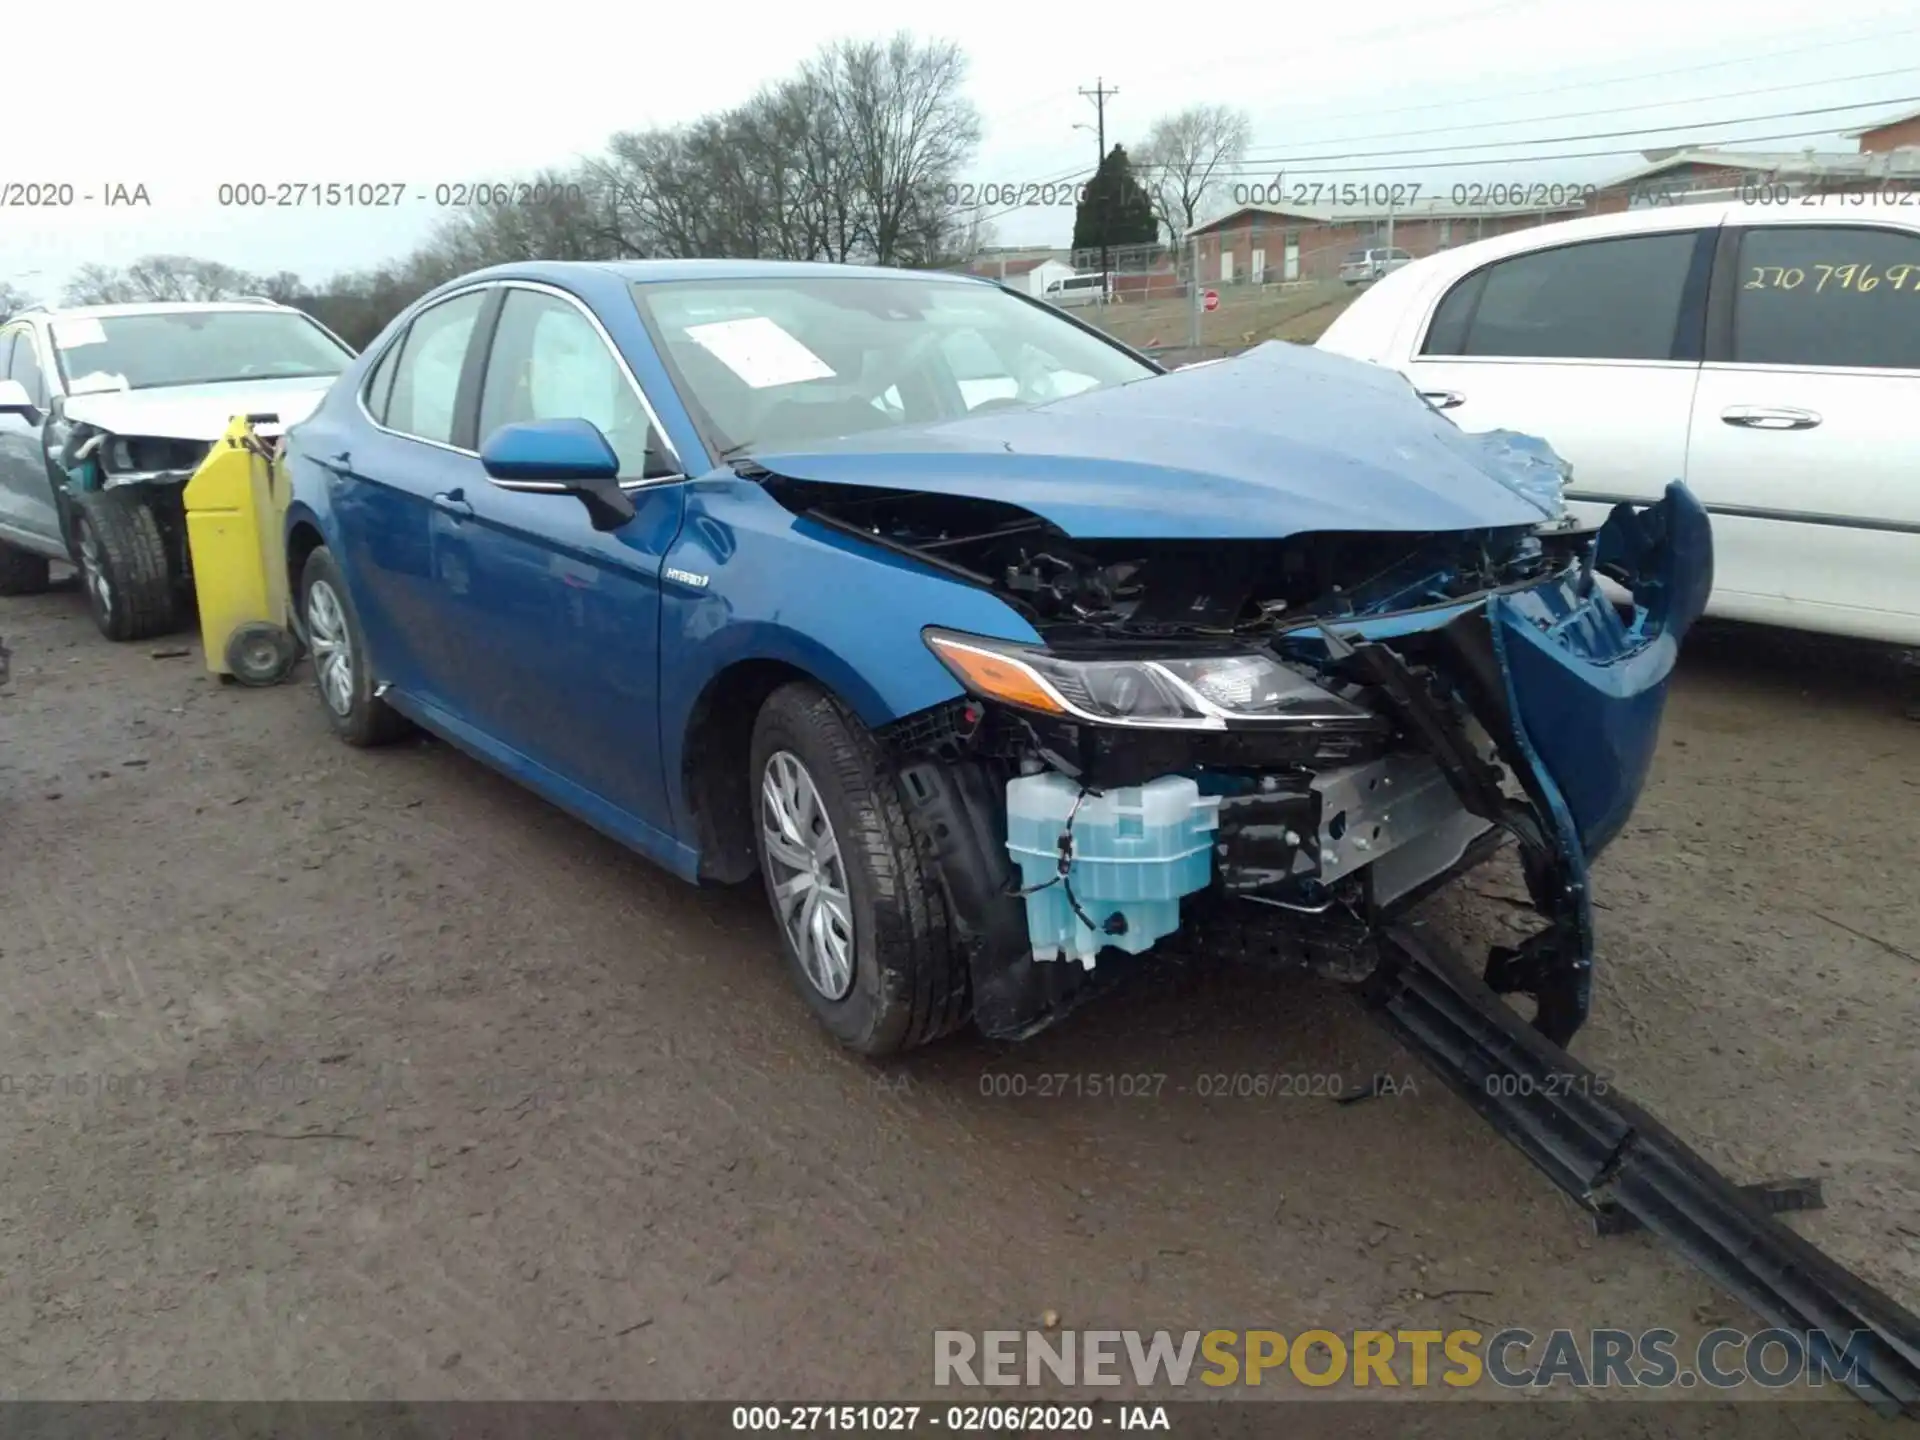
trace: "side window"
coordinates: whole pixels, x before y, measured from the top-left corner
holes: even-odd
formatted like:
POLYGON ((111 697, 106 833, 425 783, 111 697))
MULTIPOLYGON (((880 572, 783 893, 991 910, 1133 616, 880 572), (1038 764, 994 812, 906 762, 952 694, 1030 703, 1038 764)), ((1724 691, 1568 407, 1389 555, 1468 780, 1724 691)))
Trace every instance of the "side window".
POLYGON ((388 347, 375 366, 363 390, 364 402, 368 411, 378 423, 384 424, 398 355, 407 338, 403 336, 388 347))
POLYGON ((482 440, 503 424, 540 419, 584 418, 602 430, 621 462, 621 479, 653 478, 671 472, 647 412, 622 367, 595 326, 572 303, 541 292, 513 288, 507 295, 495 332, 480 403, 479 432, 482 440))
POLYGON ((7 372, 8 377, 20 382, 37 405, 45 406, 49 398, 43 375, 37 360, 30 330, 21 330, 17 335, 7 372))
POLYGON ((1672 358, 1698 232, 1688 231, 1583 242, 1525 254, 1494 264, 1461 281, 1440 303, 1422 350, 1422 354, 1535 358, 1662 360, 1672 358))
POLYGON ((1920 236, 1898 231, 1850 226, 1751 228, 1740 237, 1738 279, 1734 294, 1731 360, 1737 362, 1809 366, 1920 369, 1920 236))
POLYGON ((473 291, 429 308, 416 317, 400 347, 383 424, 399 433, 451 445, 454 428, 456 396, 467 349, 487 292, 473 291))

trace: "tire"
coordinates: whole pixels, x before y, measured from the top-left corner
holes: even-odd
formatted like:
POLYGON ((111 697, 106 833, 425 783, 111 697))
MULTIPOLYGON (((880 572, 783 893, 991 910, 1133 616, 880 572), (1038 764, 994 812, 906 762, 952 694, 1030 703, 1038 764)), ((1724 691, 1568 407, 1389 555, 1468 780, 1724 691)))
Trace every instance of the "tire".
POLYGON ((171 632, 177 626, 176 578, 157 519, 137 487, 83 492, 75 497, 74 534, 84 588, 92 615, 103 636, 117 642, 140 640, 171 632))
POLYGON ((316 690, 332 729, 343 741, 358 748, 384 745, 405 736, 413 728, 404 716, 375 696, 362 631, 346 587, 329 551, 323 546, 310 552, 299 580, 300 612, 315 676, 316 690))
POLYGON ((5 542, 0 542, 0 596, 22 596, 42 593, 50 587, 49 560, 45 557, 16 547, 5 542))
POLYGON ((963 1026, 970 1016, 967 960, 949 925, 943 894, 909 823, 895 772, 870 734, 837 700, 811 683, 795 682, 769 697, 754 724, 750 776, 760 868, 791 976, 815 1015, 842 1045, 871 1058, 896 1054, 930 1042, 963 1026), (784 796, 789 819, 799 818, 816 840, 829 833, 838 855, 817 872, 844 898, 840 910, 825 906, 830 940, 852 932, 844 951, 852 974, 840 978, 805 955, 788 920, 805 921, 805 883, 784 917, 777 886, 797 872, 770 843, 768 828, 776 813, 765 790, 771 775, 784 796), (805 823, 792 804, 794 767, 811 789, 829 831, 805 823), (831 923, 842 912, 848 927, 831 923))
POLYGON ((290 674, 299 657, 299 642, 289 630, 271 623, 255 621, 238 626, 230 635, 223 656, 233 679, 247 687, 262 688, 278 685, 290 674))

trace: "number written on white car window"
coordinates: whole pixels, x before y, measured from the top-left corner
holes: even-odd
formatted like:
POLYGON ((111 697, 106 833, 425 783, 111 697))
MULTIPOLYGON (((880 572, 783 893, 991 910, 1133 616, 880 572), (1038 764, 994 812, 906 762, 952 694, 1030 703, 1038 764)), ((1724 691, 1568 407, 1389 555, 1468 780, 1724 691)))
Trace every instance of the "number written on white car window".
POLYGON ((1888 369, 1920 369, 1920 315, 1911 296, 1920 289, 1920 235, 1897 230, 1852 225, 1755 227, 1740 237, 1740 283, 1734 297, 1732 359, 1737 363, 1888 369))

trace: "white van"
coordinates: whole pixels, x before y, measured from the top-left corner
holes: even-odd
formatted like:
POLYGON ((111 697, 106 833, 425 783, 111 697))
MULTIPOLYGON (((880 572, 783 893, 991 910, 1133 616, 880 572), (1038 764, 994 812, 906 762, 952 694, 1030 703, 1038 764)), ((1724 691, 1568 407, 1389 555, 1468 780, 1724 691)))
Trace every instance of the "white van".
POLYGON ((1111 276, 1094 273, 1068 277, 1050 282, 1047 286, 1044 297, 1049 303, 1062 308, 1069 308, 1103 302, 1114 303, 1117 298, 1111 276))

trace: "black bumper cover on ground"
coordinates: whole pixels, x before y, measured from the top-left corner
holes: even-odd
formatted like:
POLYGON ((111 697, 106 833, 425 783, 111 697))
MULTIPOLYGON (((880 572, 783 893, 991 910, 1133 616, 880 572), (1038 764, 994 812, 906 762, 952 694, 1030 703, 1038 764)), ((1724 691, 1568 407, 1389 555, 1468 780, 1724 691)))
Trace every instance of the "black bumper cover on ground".
POLYGON ((1395 927, 1384 936, 1381 964, 1362 990, 1377 1015, 1491 1125, 1609 1229, 1643 1228, 1656 1235, 1776 1327, 1826 1334, 1838 1356, 1859 1336, 1860 1365, 1846 1380, 1855 1392, 1885 1414, 1920 1416, 1920 1317, 1806 1241, 1769 1213, 1766 1202, 1725 1177, 1645 1111, 1597 1080, 1587 1067, 1532 1028, 1462 963, 1408 929, 1395 927))

